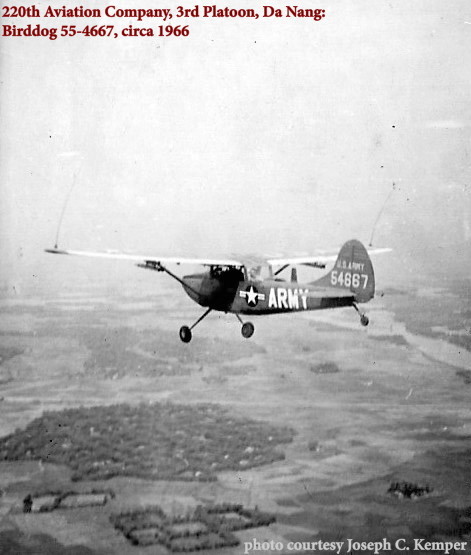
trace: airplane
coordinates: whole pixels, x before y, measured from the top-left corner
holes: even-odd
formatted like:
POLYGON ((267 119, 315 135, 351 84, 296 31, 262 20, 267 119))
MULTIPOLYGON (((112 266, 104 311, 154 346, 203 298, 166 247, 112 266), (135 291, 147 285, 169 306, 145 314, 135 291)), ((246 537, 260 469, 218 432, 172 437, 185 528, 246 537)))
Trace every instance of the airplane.
POLYGON ((45 249, 47 253, 136 261, 138 267, 167 274, 181 284, 188 296, 207 310, 191 326, 183 325, 178 332, 182 342, 189 343, 192 338, 192 330, 213 311, 218 311, 235 314, 241 325, 241 333, 244 338, 251 338, 255 329, 251 321, 243 321, 240 315, 247 316, 299 312, 352 306, 360 316, 360 324, 368 326, 369 320, 357 305, 366 303, 375 296, 375 279, 373 266, 369 255, 388 252, 390 248, 378 248, 367 250, 361 242, 354 239, 345 243, 337 255, 329 255, 283 258, 245 257, 213 259, 150 256, 111 252, 100 252, 59 249, 57 245, 51 249, 45 249), (329 261, 335 261, 333 268, 321 278, 305 284, 298 283, 296 265, 302 265, 322 270, 329 261), (207 271, 179 277, 167 268, 168 264, 203 265, 207 271), (290 282, 277 276, 284 270, 293 265, 290 282), (262 267, 268 267, 268 279, 261 279, 262 267))

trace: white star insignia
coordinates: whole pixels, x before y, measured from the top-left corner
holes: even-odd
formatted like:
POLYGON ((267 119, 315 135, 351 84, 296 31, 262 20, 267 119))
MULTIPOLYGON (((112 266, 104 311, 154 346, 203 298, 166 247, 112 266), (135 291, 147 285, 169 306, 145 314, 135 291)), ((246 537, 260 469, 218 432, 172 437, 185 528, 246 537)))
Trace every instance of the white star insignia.
POLYGON ((252 306, 256 306, 258 302, 258 300, 265 300, 265 295, 262 293, 258 293, 252 285, 248 290, 244 291, 240 291, 240 293, 239 293, 241 297, 245 297, 247 304, 252 306))

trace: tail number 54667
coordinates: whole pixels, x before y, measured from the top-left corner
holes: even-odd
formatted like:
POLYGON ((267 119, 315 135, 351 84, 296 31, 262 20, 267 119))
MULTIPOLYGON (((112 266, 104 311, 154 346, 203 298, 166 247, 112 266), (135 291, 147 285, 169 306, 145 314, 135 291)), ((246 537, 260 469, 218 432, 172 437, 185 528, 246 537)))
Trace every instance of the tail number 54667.
POLYGON ((368 282, 368 275, 366 274, 353 273, 333 270, 330 275, 331 277, 331 284, 335 286, 335 285, 339 285, 345 287, 353 287, 355 290, 361 286, 364 290, 368 282))

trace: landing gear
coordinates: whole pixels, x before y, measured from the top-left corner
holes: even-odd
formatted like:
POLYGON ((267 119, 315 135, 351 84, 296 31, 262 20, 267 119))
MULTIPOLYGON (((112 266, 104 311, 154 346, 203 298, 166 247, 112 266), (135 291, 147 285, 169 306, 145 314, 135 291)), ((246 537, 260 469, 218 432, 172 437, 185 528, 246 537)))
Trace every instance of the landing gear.
POLYGON ((253 334, 255 330, 254 325, 250 322, 246 322, 244 323, 240 317, 239 314, 235 314, 237 318, 242 325, 241 332, 243 337, 247 339, 251 337, 253 334))
POLYGON ((186 343, 190 342, 192 338, 192 334, 191 329, 187 326, 182 326, 179 331, 179 335, 182 342, 186 343))
MULTIPOLYGON (((213 310, 210 308, 191 326, 182 326, 179 331, 179 337, 183 343, 189 343, 192 338, 192 330, 213 310)), ((250 322, 243 322, 239 314, 235 314, 239 321, 242 325, 241 329, 241 333, 243 337, 248 339, 253 335, 255 330, 254 325, 250 322)))
POLYGON ((356 310, 360 317, 360 321, 361 325, 365 327, 368 326, 369 322, 369 318, 362 312, 361 312, 356 303, 353 303, 353 306, 355 310, 356 310))
POLYGON ((250 338, 253 334, 255 329, 253 324, 250 322, 246 322, 242 325, 241 332, 243 337, 246 338, 250 338))
POLYGON ((187 343, 191 342, 192 336, 192 332, 191 330, 196 327, 196 325, 202 321, 212 310, 212 308, 210 308, 190 327, 186 326, 182 326, 179 331, 179 335, 182 342, 187 343))

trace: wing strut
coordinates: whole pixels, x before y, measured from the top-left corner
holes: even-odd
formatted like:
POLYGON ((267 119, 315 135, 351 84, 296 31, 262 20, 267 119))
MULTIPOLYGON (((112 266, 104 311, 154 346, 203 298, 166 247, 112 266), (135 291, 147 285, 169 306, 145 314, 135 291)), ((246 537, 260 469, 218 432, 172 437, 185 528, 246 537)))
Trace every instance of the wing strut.
POLYGON ((275 273, 274 271, 274 276, 278 275, 280 273, 285 269, 289 267, 289 264, 285 264, 279 268, 275 273))

